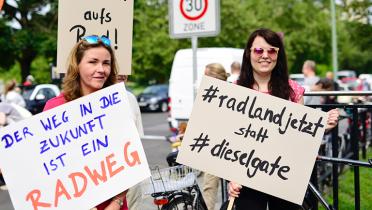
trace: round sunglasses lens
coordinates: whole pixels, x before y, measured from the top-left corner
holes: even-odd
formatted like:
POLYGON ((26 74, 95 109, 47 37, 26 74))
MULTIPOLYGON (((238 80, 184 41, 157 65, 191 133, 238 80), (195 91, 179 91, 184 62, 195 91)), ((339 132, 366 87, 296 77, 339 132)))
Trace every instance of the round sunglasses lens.
POLYGON ((103 43, 107 46, 110 46, 111 44, 109 39, 105 37, 102 37, 101 39, 103 43))
POLYGON ((95 36, 90 36, 82 38, 86 41, 91 44, 95 44, 99 42, 98 41, 99 37, 95 36))
POLYGON ((271 48, 267 50, 268 54, 271 55, 276 55, 277 53, 277 51, 273 48, 271 48))
POLYGON ((262 55, 264 51, 264 49, 260 48, 254 48, 254 53, 258 55, 262 55))

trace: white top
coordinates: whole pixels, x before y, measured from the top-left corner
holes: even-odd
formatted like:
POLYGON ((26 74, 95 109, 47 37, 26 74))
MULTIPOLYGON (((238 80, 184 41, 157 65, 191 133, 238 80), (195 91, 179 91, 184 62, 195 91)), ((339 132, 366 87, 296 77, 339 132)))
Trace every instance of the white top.
POLYGON ((227 81, 231 83, 235 83, 238 79, 240 74, 231 74, 227 79, 227 81))
POLYGON ((133 119, 137 128, 138 132, 141 138, 142 137, 144 136, 144 131, 142 121, 141 114, 140 110, 139 105, 136 98, 131 92, 127 91, 128 99, 131 110, 133 114, 133 119))
POLYGON ((8 103, 13 103, 18 105, 22 107, 26 107, 26 103, 22 96, 17 92, 13 90, 11 91, 10 91, 5 95, 2 96, 2 101, 8 103))

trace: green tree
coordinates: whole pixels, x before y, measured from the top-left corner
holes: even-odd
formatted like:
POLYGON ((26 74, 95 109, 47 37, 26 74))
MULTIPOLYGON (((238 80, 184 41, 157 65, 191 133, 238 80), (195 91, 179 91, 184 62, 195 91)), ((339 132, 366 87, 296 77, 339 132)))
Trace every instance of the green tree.
POLYGON ((158 83, 167 82, 170 73, 170 69, 174 54, 180 48, 186 48, 188 47, 187 43, 177 40, 172 39, 169 37, 168 26, 168 5, 166 1, 152 0, 146 1, 135 1, 134 12, 134 27, 133 44, 132 73, 136 81, 142 84, 146 84, 150 81, 158 83))
POLYGON ((7 69, 11 67, 14 63, 15 58, 14 47, 9 40, 13 39, 12 38, 12 29, 7 26, 5 21, 2 19, 0 19, 0 44, 1 52, 0 67, 6 68, 7 69))
MULTIPOLYGON (((15 5, 9 3, 10 1, 5 1, 1 15, 7 21, 10 28, 11 38, 6 38, 7 45, 11 45, 11 48, 3 49, 4 54, 14 55, 14 59, 9 58, 8 62, 13 63, 17 60, 20 64, 22 81, 24 80, 30 72, 33 60, 38 56, 43 55, 50 56, 52 62, 55 57, 55 49, 56 51, 55 44, 50 45, 51 42, 54 43, 56 42, 57 12, 57 0, 19 0, 17 1, 12 1, 15 5)), ((2 41, 5 41, 2 36, 2 41)))
MULTIPOLYGON (((202 37, 198 39, 198 47, 229 47, 244 48, 249 34, 255 29, 264 27, 273 29, 274 31, 283 32, 290 72, 294 73, 300 72, 303 62, 307 59, 315 60, 320 68, 321 72, 331 69, 332 63, 331 28, 329 0, 282 0, 278 1, 266 0, 220 0, 221 24, 221 33, 215 37, 202 37)), ((0 27, 0 48, 2 55, 0 66, 7 70, 16 60, 22 70, 23 79, 31 72, 36 76, 45 79, 48 71, 48 63, 55 63, 56 58, 57 16, 57 0, 20 0, 14 1, 17 5, 12 7, 7 0, 1 12, 0 27), (11 21, 19 26, 15 28, 11 21)), ((178 49, 191 48, 191 39, 173 39, 169 38, 168 7, 168 1, 162 0, 148 0, 144 1, 136 0, 134 4, 134 19, 132 71, 134 76, 130 79, 142 84, 147 84, 150 80, 159 83, 168 81, 174 55, 178 49)), ((351 1, 343 0, 337 7, 337 24, 339 69, 354 69, 360 72, 372 72, 372 55, 370 35, 372 31, 372 24, 365 19, 370 16, 371 0, 359 1, 351 1)))

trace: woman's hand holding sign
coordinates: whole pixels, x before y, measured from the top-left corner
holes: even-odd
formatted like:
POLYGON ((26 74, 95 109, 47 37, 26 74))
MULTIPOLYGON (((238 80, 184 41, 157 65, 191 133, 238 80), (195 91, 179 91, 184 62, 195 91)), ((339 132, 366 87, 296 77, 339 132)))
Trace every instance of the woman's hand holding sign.
POLYGON ((230 197, 239 197, 240 191, 240 190, 242 187, 243 186, 232 181, 230 183, 229 181, 228 188, 228 193, 230 197))
POLYGON ((125 198, 127 191, 123 191, 125 192, 121 193, 113 198, 112 197, 111 203, 103 210, 120 210, 122 207, 124 203, 123 202, 123 201, 125 198))

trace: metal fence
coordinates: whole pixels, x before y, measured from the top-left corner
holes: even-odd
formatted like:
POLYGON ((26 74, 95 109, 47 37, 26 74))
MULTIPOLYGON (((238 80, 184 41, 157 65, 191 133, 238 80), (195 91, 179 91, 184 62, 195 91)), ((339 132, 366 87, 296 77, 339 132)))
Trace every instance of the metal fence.
MULTIPOLYGON (((344 165, 349 165, 353 168, 354 174, 354 183, 355 209, 360 210, 360 181, 359 166, 372 167, 372 160, 365 162, 359 161, 359 149, 361 149, 363 158, 366 158, 367 147, 372 145, 372 128, 371 124, 372 118, 372 103, 367 102, 352 104, 325 104, 307 105, 314 108, 319 108, 326 111, 336 108, 342 111, 338 125, 328 134, 326 134, 319 151, 319 158, 315 165, 311 179, 311 183, 314 185, 315 189, 309 189, 312 191, 314 190, 323 191, 324 186, 328 187, 332 186, 333 198, 333 205, 327 204, 317 192, 308 195, 308 199, 312 210, 317 210, 319 201, 328 209, 339 209, 339 182, 338 178, 340 173, 345 169, 344 165)), ((323 91, 321 92, 315 92, 305 93, 305 96, 321 96, 325 97, 334 96, 363 96, 367 97, 372 95, 372 91, 323 91)))

